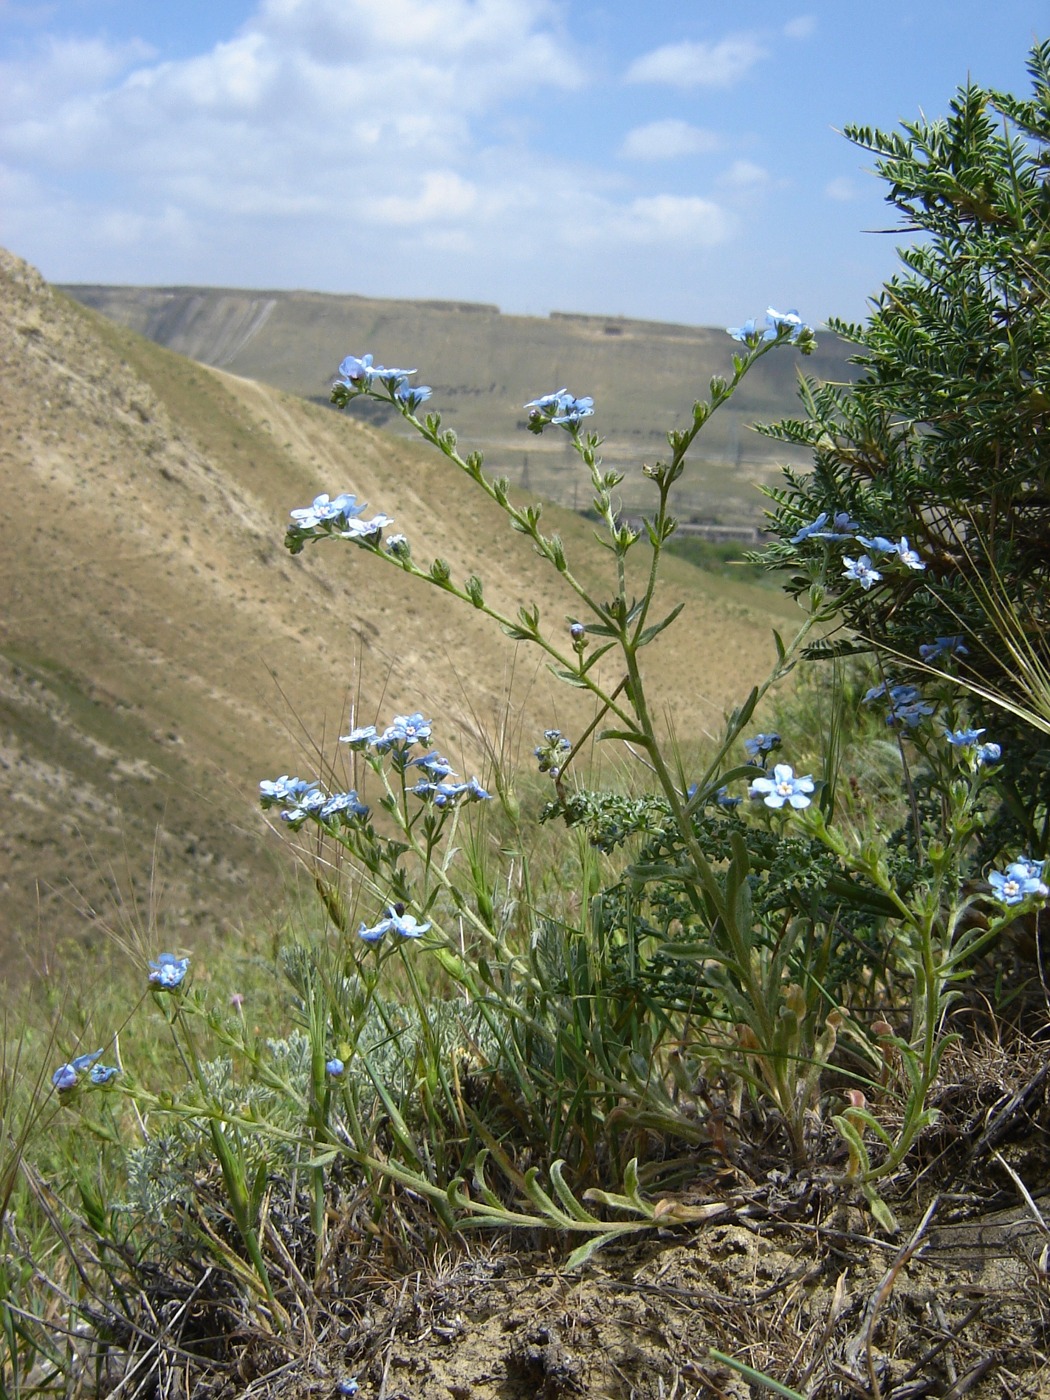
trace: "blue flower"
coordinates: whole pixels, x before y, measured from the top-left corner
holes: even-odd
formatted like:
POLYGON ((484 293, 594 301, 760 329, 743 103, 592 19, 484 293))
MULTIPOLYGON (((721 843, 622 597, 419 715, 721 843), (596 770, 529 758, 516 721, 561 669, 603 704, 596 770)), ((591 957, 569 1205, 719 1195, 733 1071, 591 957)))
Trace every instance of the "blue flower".
POLYGON ((408 377, 417 373, 416 369, 389 368, 380 366, 372 369, 372 376, 380 380, 389 388, 397 389, 403 381, 407 381, 408 377))
POLYGON ((772 307, 768 307, 766 313, 766 321, 770 331, 765 333, 763 339, 773 339, 783 329, 790 329, 789 339, 793 342, 797 340, 803 329, 803 323, 797 311, 793 309, 785 313, 779 313, 772 307))
POLYGON ((869 556, 865 554, 856 560, 843 558, 844 567, 843 572, 844 576, 859 583, 864 590, 868 591, 876 583, 882 579, 882 575, 872 566, 872 562, 869 556))
POLYGON ((832 541, 839 541, 852 538, 857 527, 847 512, 839 512, 834 515, 830 528, 825 528, 829 519, 827 511, 820 513, 816 519, 809 524, 802 527, 790 539, 790 543, 797 544, 811 538, 832 541))
POLYGON ((408 559, 410 555, 410 546, 406 535, 399 533, 388 537, 385 541, 385 548, 389 554, 399 559, 408 559))
POLYGON ((309 507, 293 509, 289 515, 299 530, 310 530, 327 523, 342 520, 347 521, 361 514, 365 508, 365 503, 357 504, 355 495, 344 492, 332 499, 326 492, 316 497, 309 507))
POLYGON ((330 796, 320 810, 319 816, 324 820, 330 820, 333 816, 342 815, 348 820, 352 818, 367 818, 370 809, 360 801, 355 789, 330 796))
POLYGON ((360 1388, 356 1378, 347 1378, 339 1381, 336 1388, 339 1395, 346 1397, 351 1397, 357 1395, 360 1388))
POLYGON ((912 570, 921 571, 926 569, 926 565, 916 551, 910 547, 907 537, 902 537, 895 548, 901 562, 912 570))
POLYGON ((394 391, 394 397, 411 413, 433 395, 430 386, 411 386, 406 381, 399 384, 394 391))
POLYGON ((577 398, 566 396, 559 406, 559 411, 550 420, 553 425, 566 426, 576 426, 584 416, 592 416, 594 412, 594 401, 592 397, 588 396, 577 398))
POLYGON ((388 933, 393 932, 407 939, 417 939, 430 928, 429 922, 420 923, 415 917, 402 911, 400 905, 387 909, 385 917, 369 928, 362 920, 358 932, 359 937, 364 941, 370 943, 377 943, 388 933))
POLYGON ((762 332, 757 329, 755 318, 749 318, 740 327, 726 328, 726 332, 736 341, 747 343, 757 343, 762 340, 774 338, 776 332, 762 332))
POLYGON ((91 1068, 104 1052, 101 1048, 99 1050, 76 1057, 70 1062, 59 1067, 52 1075, 52 1083, 59 1092, 63 1092, 73 1088, 78 1083, 79 1074, 91 1068))
POLYGON ((781 745, 781 736, 775 732, 770 733, 760 733, 754 737, 744 741, 744 748, 751 759, 756 760, 762 755, 773 751, 781 745))
POLYGON ((946 728, 944 733, 948 743, 954 747, 965 748, 974 747, 982 734, 987 731, 983 728, 975 728, 953 731, 946 728))
MULTIPOLYGON (((886 723, 892 727, 915 728, 936 712, 934 706, 920 699, 916 699, 906 702, 894 701, 886 715, 886 723)), ((913 690, 915 687, 899 687, 903 690, 913 690)))
POLYGON ((421 712, 415 712, 406 716, 395 716, 382 735, 373 741, 373 746, 382 753, 396 744, 408 746, 414 743, 424 743, 429 741, 433 723, 425 719, 421 712))
POLYGON ((857 534, 856 539, 864 548, 878 554, 889 554, 896 553, 898 547, 893 541, 881 536, 868 537, 857 534))
POLYGON ((993 871, 988 878, 995 898, 1006 905, 1016 905, 1033 896, 1045 898, 1050 892, 1042 880, 1044 862, 1022 857, 1017 861, 1009 864, 1005 872, 993 871))
POLYGON ((393 518, 383 514, 378 514, 370 520, 348 519, 345 523, 345 527, 335 532, 339 538, 375 542, 381 534, 382 530, 393 523, 393 518))
POLYGON ((766 777, 756 779, 751 783, 750 794, 763 796, 764 804, 771 808, 782 808, 787 801, 793 809, 801 809, 810 805, 810 794, 815 790, 814 780, 810 776, 796 777, 791 766, 784 764, 779 764, 774 767, 772 778, 766 777))
POLYGON ((937 637, 933 643, 925 643, 920 645, 919 650, 920 659, 928 663, 942 656, 965 656, 969 654, 961 635, 937 637))
POLYGON ((408 763, 407 767, 415 766, 421 769, 431 780, 438 781, 445 778, 456 776, 449 761, 433 749, 431 752, 413 759, 408 763))
POLYGON ((91 1068, 89 1077, 91 1082, 96 1085, 104 1085, 108 1083, 119 1074, 119 1067, 107 1066, 100 1064, 96 1064, 91 1068))
POLYGON ((378 371, 373 368, 373 354, 367 354, 362 357, 346 356, 339 366, 340 382, 360 391, 364 391, 371 387, 372 380, 378 371))
POLYGON ((277 804, 297 804, 304 794, 317 786, 316 782, 311 782, 283 775, 275 780, 264 780, 260 782, 260 802, 264 809, 277 804))
POLYGON ((353 729, 349 735, 341 736, 340 741, 348 744, 352 750, 357 751, 373 746, 377 738, 377 728, 373 725, 353 729))
POLYGON ((156 961, 149 960, 149 981, 162 989, 175 989, 183 982, 188 969, 189 957, 178 958, 172 953, 161 953, 156 961))
POLYGON ((331 1077, 340 1077, 344 1072, 345 1067, 343 1061, 337 1057, 333 1057, 326 1062, 325 1067, 326 1073, 331 1077))
POLYGON ((300 797, 296 805, 287 808, 280 813, 281 820, 296 830, 300 827, 307 818, 318 815, 329 800, 325 792, 318 787, 313 787, 300 797))
POLYGON ((572 428, 577 426, 582 418, 594 414, 593 397, 576 398, 564 388, 553 393, 542 396, 525 404, 525 408, 529 409, 529 426, 531 431, 539 433, 550 424, 572 428))
POLYGON ((987 764, 1000 762, 1002 750, 1000 744, 993 742, 988 742, 977 747, 974 754, 974 761, 977 767, 987 764))
MULTIPOLYGON (((731 810, 739 806, 742 802, 742 798, 738 796, 732 796, 728 794, 727 787, 723 785, 716 790, 715 799, 717 805, 725 809, 731 810)), ((692 789, 695 791, 695 784, 692 789)))

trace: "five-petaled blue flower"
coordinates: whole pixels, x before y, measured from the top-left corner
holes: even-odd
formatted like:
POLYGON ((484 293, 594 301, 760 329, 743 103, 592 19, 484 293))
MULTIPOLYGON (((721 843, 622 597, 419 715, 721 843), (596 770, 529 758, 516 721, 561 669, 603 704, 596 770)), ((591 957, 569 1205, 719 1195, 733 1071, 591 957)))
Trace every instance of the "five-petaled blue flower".
POLYGON ((175 989, 182 983, 188 970, 189 957, 179 958, 170 953, 161 953, 157 960, 149 960, 149 982, 161 989, 175 989))
POLYGON ((986 732, 984 728, 972 728, 953 731, 946 728, 944 733, 950 745, 961 748, 968 748, 976 746, 981 735, 986 732))
POLYGON ((388 933, 396 933, 405 939, 417 939, 430 928, 429 922, 420 922, 412 915, 401 911, 400 906, 388 908, 384 917, 371 927, 362 922, 358 930, 358 935, 364 942, 377 943, 388 933))
POLYGON ((897 546, 893 541, 878 535, 871 537, 858 534, 856 538, 858 543, 862 545, 865 549, 877 554, 891 554, 897 552, 897 546))
POLYGON ((926 565, 922 560, 917 551, 910 546, 907 537, 902 537, 896 546, 897 555, 901 562, 911 569, 917 571, 922 571, 926 569, 926 565))
POLYGON ((1022 857, 1008 865, 1005 872, 993 871, 988 878, 995 898, 1006 905, 1017 905, 1032 896, 1045 898, 1050 891, 1041 878, 1045 862, 1032 860, 1026 857, 1022 857))
POLYGON ((793 808, 802 809, 810 805, 810 794, 815 790, 814 780, 810 776, 796 777, 791 766, 784 764, 779 764, 774 767, 773 776, 756 779, 751 783, 750 794, 762 796, 765 805, 771 808, 782 808, 786 802, 793 808))
POLYGON ((425 743, 429 741, 433 723, 425 718, 420 711, 404 716, 395 716, 382 735, 372 741, 372 746, 379 752, 383 752, 395 745, 411 745, 415 743, 425 743))
POLYGON ((882 579, 882 574, 873 567, 870 557, 866 553, 855 560, 848 558, 843 559, 844 568, 843 573, 845 577, 860 584, 866 592, 876 583, 882 579))

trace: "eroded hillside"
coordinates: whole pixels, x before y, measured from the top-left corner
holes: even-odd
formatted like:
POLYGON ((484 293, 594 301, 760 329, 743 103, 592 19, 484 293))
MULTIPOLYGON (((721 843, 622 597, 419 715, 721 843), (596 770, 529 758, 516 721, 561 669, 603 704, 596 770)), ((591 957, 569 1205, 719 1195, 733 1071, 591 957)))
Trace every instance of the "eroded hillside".
MULTIPOLYGON (((363 723, 418 707, 438 717, 440 747, 470 770, 485 774, 486 750, 509 713, 510 748, 527 755, 545 724, 571 731, 589 717, 578 694, 554 685, 539 662, 475 614, 352 546, 316 548, 292 559, 281 546, 287 511, 323 490, 351 489, 409 534, 416 558, 447 557, 457 578, 476 571, 497 607, 534 598, 551 629, 565 628, 569 603, 522 539, 437 454, 276 390, 195 364, 139 338, 52 290, 23 261, 0 254, 0 466, 8 507, 0 523, 4 565, 0 580, 0 889, 5 947, 24 950, 7 960, 9 975, 46 964, 62 936, 89 937, 95 913, 109 923, 157 920, 163 944, 188 943, 280 907, 293 865, 286 844, 267 829, 255 803, 258 778, 291 771, 313 776, 334 757, 351 712, 363 723)), ((667 593, 689 600, 684 618, 651 652, 658 696, 684 737, 716 725, 722 709, 764 674, 772 655, 767 613, 785 606, 775 593, 731 587, 673 562, 667 593)), ((582 518, 554 512, 572 558, 595 584, 606 561, 582 518)))

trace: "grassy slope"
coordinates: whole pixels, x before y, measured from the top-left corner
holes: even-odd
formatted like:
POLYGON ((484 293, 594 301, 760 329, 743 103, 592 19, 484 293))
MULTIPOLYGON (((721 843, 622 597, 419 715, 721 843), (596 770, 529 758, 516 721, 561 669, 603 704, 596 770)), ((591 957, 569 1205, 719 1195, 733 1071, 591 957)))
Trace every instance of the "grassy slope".
MULTIPOLYGON (((117 320, 182 353, 315 400, 325 400, 334 370, 345 354, 372 351, 381 363, 418 367, 421 382, 431 383, 448 423, 476 446, 499 454, 500 470, 530 491, 581 509, 589 500, 586 481, 564 438, 556 435, 539 440, 521 432, 525 401, 561 385, 595 397, 607 461, 624 469, 666 453, 665 431, 687 422, 693 400, 706 391, 711 375, 728 373, 733 346, 723 330, 594 317, 515 317, 487 308, 316 294, 199 289, 76 287, 70 291, 117 320)), ((775 480, 785 449, 750 431, 751 422, 773 420, 796 411, 797 370, 822 379, 845 377, 844 346, 828 334, 808 362, 786 352, 765 359, 730 405, 707 428, 692 475, 679 488, 674 507, 683 516, 754 525, 760 521, 762 503, 755 484, 775 480)), ((636 477, 623 486, 627 509, 641 509, 646 498, 636 477)))
MULTIPOLYGON (((42 967, 62 935, 89 936, 90 913, 144 922, 154 853, 163 891, 157 901, 161 943, 193 942, 206 930, 235 928, 256 909, 271 907, 291 868, 285 845, 266 832, 254 803, 257 779, 284 771, 320 772, 315 740, 331 758, 352 706, 361 723, 418 706, 440 717, 439 745, 470 771, 484 772, 484 749, 504 717, 518 753, 529 753, 537 730, 553 722, 570 733, 586 719, 579 695, 551 683, 539 663, 474 614, 362 552, 333 546, 290 558, 280 545, 288 509, 324 489, 354 489, 410 535, 417 558, 447 556, 457 577, 478 571, 490 600, 504 607, 534 598, 551 629, 562 630, 569 604, 522 539, 435 454, 275 390, 186 361, 54 293, 25 265, 0 256, 0 467, 9 503, 0 527, 5 568, 0 579, 0 800, 7 816, 0 857, 5 939, 28 940, 28 959, 42 967)), ((721 711, 768 668, 770 613, 787 609, 782 598, 669 561, 667 597, 687 599, 686 614, 650 653, 658 698, 684 736, 716 726, 721 711)), ((551 510, 573 561, 595 584, 607 561, 581 517, 551 510)))

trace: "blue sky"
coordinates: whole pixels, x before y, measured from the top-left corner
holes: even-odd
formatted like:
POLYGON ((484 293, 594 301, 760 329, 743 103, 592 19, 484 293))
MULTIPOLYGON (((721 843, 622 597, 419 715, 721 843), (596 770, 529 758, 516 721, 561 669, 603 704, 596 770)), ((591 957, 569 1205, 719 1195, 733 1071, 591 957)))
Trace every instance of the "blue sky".
POLYGON ((850 121, 892 129, 903 119, 940 116, 965 80, 1027 93, 1027 50, 1050 31, 1045 0, 756 1, 731 7, 698 0, 287 0, 0 0, 0 243, 35 264, 51 281, 221 285, 492 302, 519 315, 576 310, 700 324, 736 323, 774 303, 818 324, 832 314, 856 319, 895 264, 892 218, 869 158, 838 134, 850 121))

